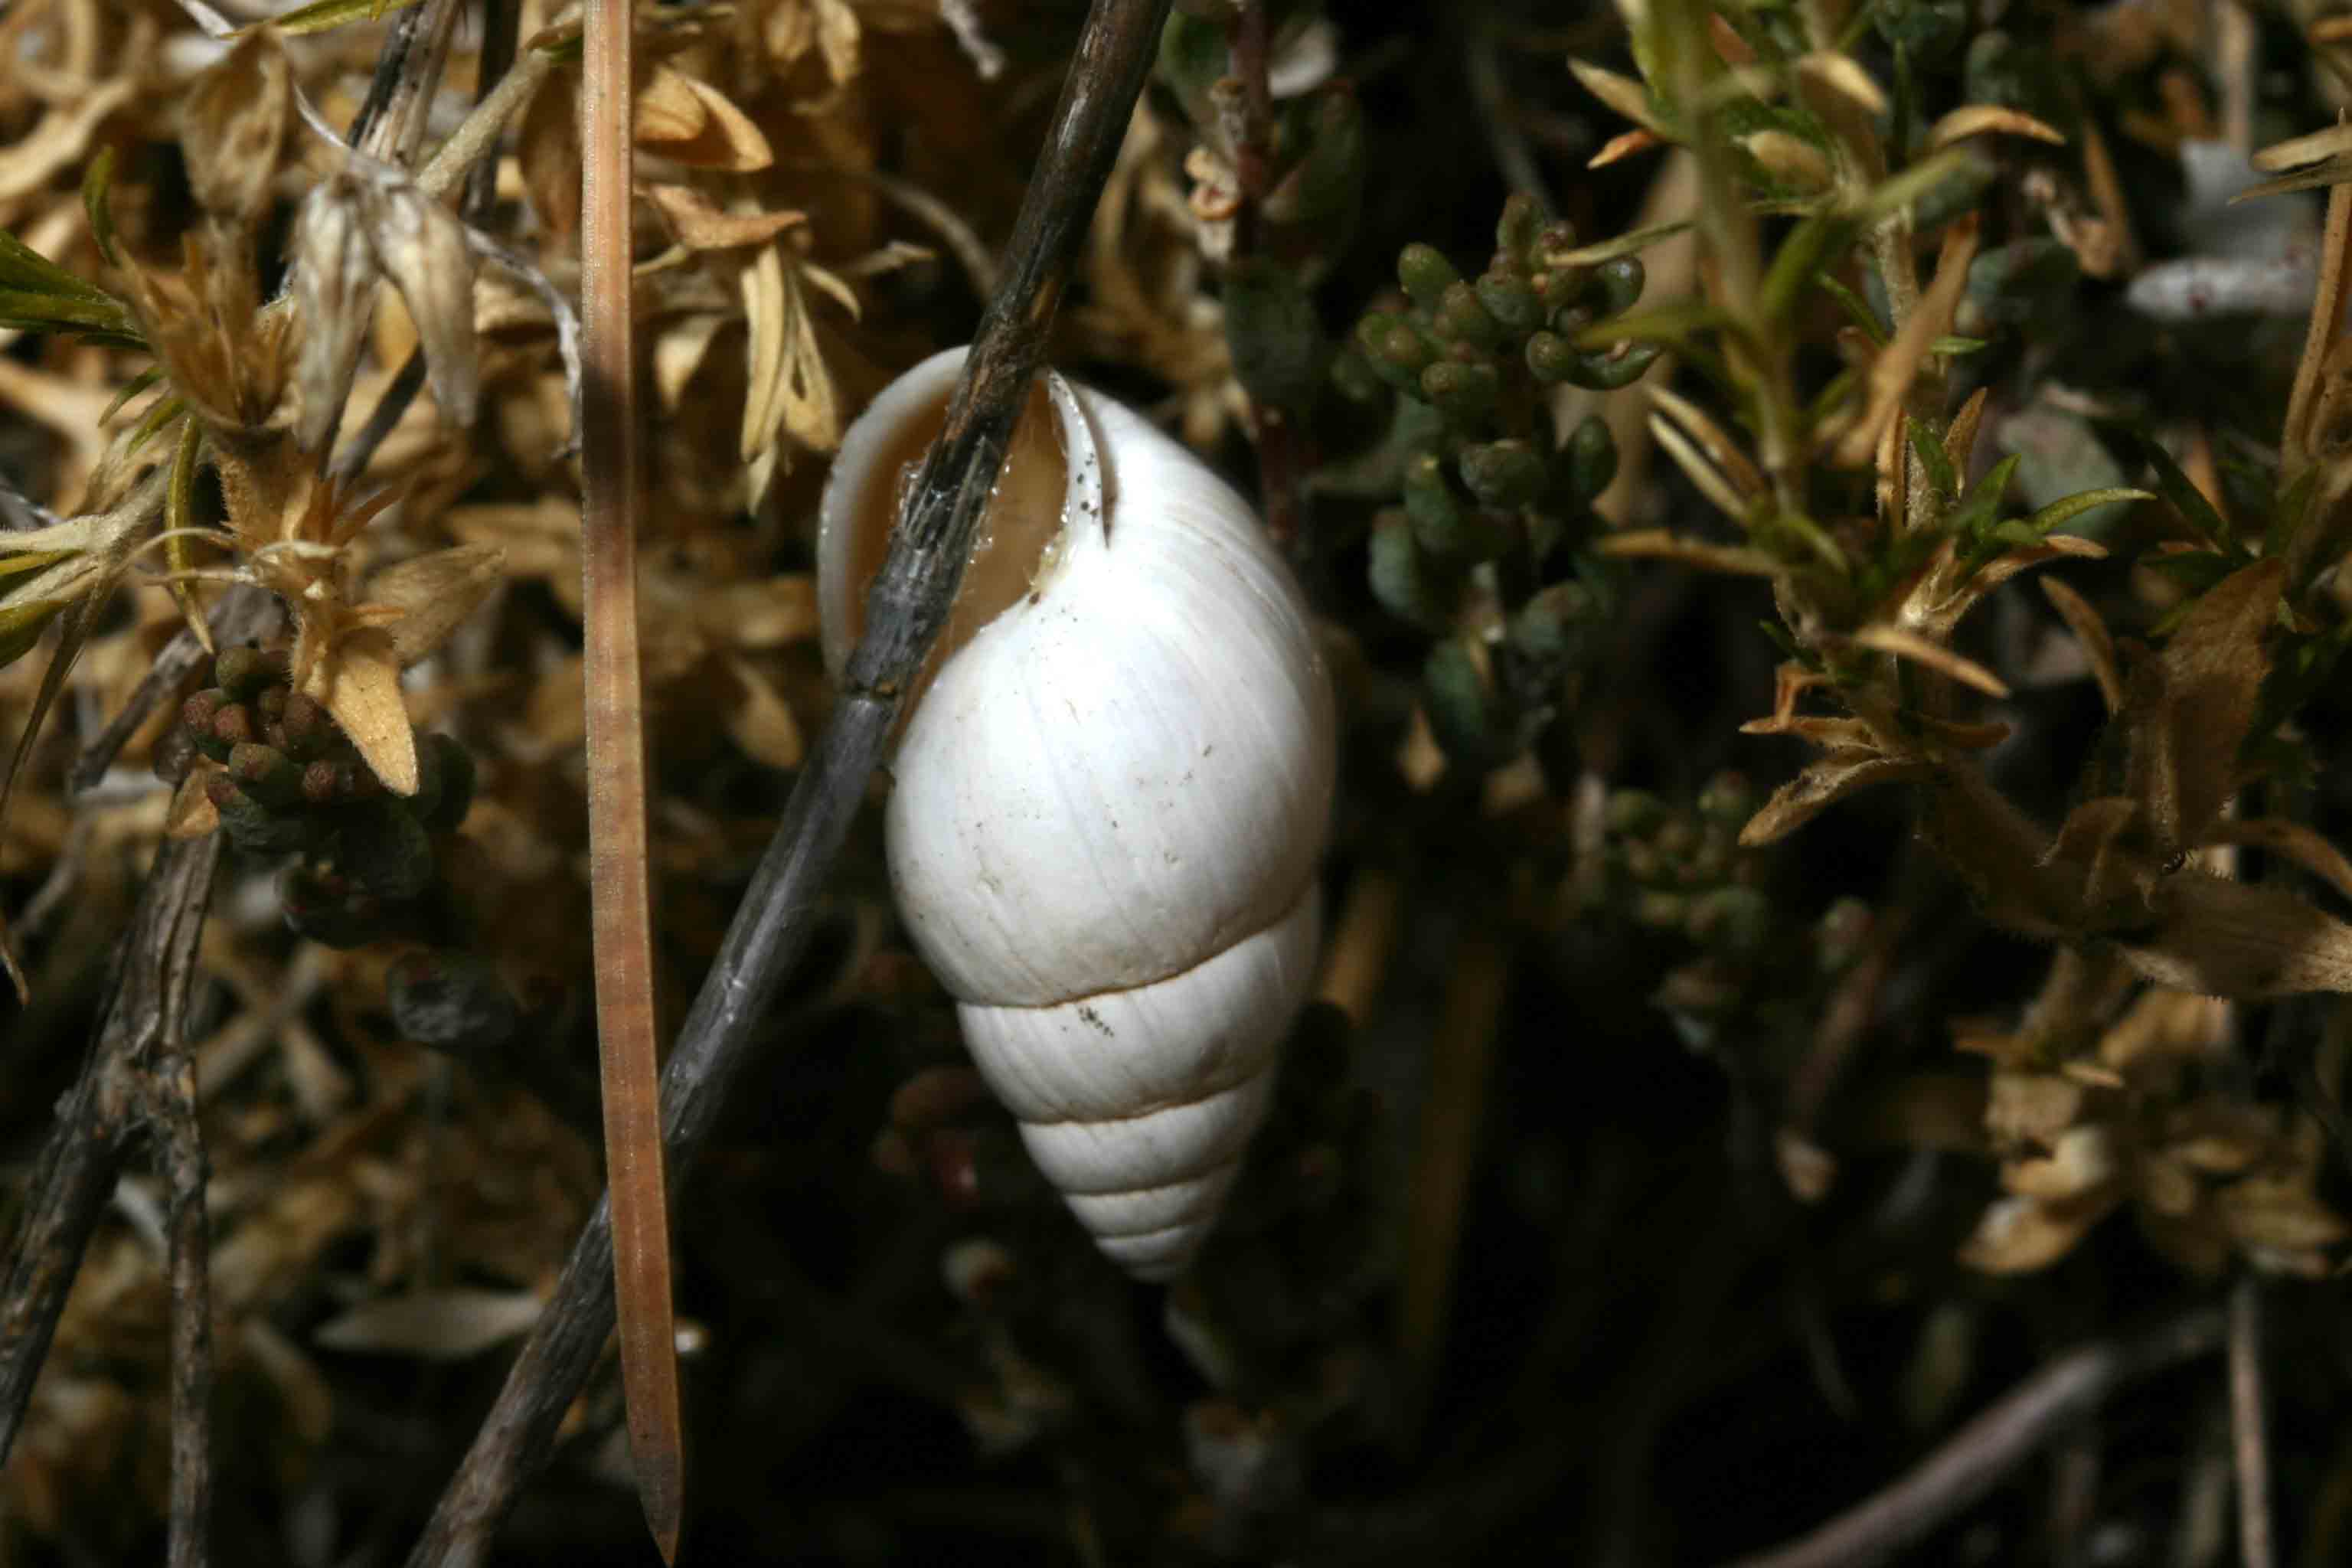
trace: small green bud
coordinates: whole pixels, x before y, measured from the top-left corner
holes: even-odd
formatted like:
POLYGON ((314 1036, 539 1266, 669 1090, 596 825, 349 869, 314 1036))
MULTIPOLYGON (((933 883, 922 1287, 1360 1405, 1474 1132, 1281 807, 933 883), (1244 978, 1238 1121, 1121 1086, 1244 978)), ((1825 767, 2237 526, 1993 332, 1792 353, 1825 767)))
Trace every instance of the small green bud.
POLYGON ((1423 309, 1435 311, 1447 288, 1462 280, 1456 268, 1441 252, 1424 243, 1407 246, 1399 257, 1397 278, 1410 297, 1423 309))
POLYGON ((289 693, 277 723, 284 750, 296 762, 309 762, 323 755, 337 739, 337 727, 323 706, 305 694, 289 693))
POLYGON ((341 876, 315 871, 299 864, 286 867, 277 878, 276 888, 286 921, 298 934, 329 947, 346 950, 366 945, 385 934, 382 901, 341 876))
POLYGON ((1634 343, 1622 342, 1608 348, 1586 354, 1577 374, 1570 378, 1580 385, 1591 390, 1605 391, 1621 389, 1636 382, 1659 357, 1664 346, 1656 342, 1634 343))
POLYGON ((233 746, 226 760, 227 774, 245 794, 265 805, 274 808, 292 805, 300 799, 300 773, 281 752, 267 745, 247 742, 233 746))
POLYGON ((1670 814, 1664 802, 1649 791, 1628 788, 1615 791, 1608 801, 1605 810, 1605 826, 1610 834, 1644 838, 1664 823, 1670 814))
POLYGON ((1358 328, 1357 340, 1375 372, 1401 390, 1418 393, 1420 373, 1434 361, 1437 347, 1403 317, 1377 311, 1366 317, 1358 328))
POLYGON ((1485 309, 1475 288, 1458 279, 1445 288, 1433 312, 1433 330, 1441 342, 1466 343, 1484 350, 1498 346, 1504 338, 1501 323, 1485 309))
POLYGON ((1420 387, 1423 396, 1457 424, 1469 425, 1482 420, 1492 413, 1500 399, 1500 380, 1494 365, 1446 360, 1430 365, 1420 376, 1420 387))
POLYGON ((229 701, 226 693, 217 689, 206 689, 195 692, 184 701, 181 711, 182 723, 198 750, 214 762, 226 762, 231 743, 219 741, 213 732, 214 721, 229 701))
POLYGON ((491 1049, 507 1042, 521 1023, 521 1008, 488 960, 460 951, 411 952, 392 965, 386 976, 387 1001, 395 1026, 409 1039, 438 1048, 491 1049))
POLYGON ((1578 307, 1590 280, 1590 274, 1584 268, 1560 266, 1548 268, 1530 275, 1530 286, 1547 320, 1555 320, 1563 312, 1578 307))
POLYGON ((1423 682, 1426 713, 1432 731, 1447 755, 1461 763, 1484 768, 1508 759, 1513 750, 1508 716, 1494 687, 1486 663, 1460 639, 1450 638, 1434 644, 1424 664, 1423 682))
POLYGON ((1576 370, 1580 357, 1578 351, 1565 339, 1549 331, 1540 331, 1528 337, 1524 355, 1528 369, 1541 383, 1554 384, 1570 379, 1576 370))
POLYGON ((210 728, 211 738, 224 749, 218 760, 226 761, 226 748, 260 740, 259 727, 251 708, 240 703, 231 702, 215 711, 210 728))
POLYGON ((1592 594, 1580 583, 1564 582, 1551 585, 1533 595, 1509 621, 1508 640, 1523 657, 1547 667, 1564 668, 1581 662, 1590 650, 1593 633, 1601 621, 1592 594))
POLYGON ((1654 846, 1645 841, 1636 839, 1626 842, 1620 847, 1620 858, 1625 871, 1635 881, 1645 884, 1654 884, 1664 879, 1666 863, 1664 858, 1654 846))
POLYGON ((1604 492, 1616 476, 1618 453, 1610 426, 1598 414, 1588 416, 1573 431, 1565 448, 1568 481, 1572 491, 1589 504, 1604 492))
POLYGON ((1601 263, 1595 270, 1590 286, 1600 297, 1601 317, 1622 314, 1638 302, 1645 286, 1645 269, 1638 257, 1619 257, 1601 263))
POLYGON ((1549 477, 1546 463, 1532 443, 1517 437, 1466 447, 1460 457, 1459 468, 1465 485, 1484 507, 1507 510, 1533 505, 1542 497, 1549 477))
POLYGON ((354 883, 389 902, 413 898, 428 888, 436 872, 432 845, 425 829, 404 805, 390 798, 381 797, 348 807, 338 828, 337 865, 354 883))
POLYGON ((1523 336, 1541 326, 1545 314, 1535 290, 1525 278, 1510 273, 1491 270, 1479 279, 1475 286, 1478 301, 1495 321, 1511 336, 1523 336))
POLYGON ((1514 192, 1507 200, 1496 229, 1496 248, 1499 253, 1515 260, 1522 260, 1537 240, 1544 226, 1541 209, 1534 200, 1523 192, 1514 192))
POLYGON ((335 803, 341 798, 340 770, 348 766, 323 758, 305 764, 300 774, 299 788, 304 802, 313 806, 325 806, 335 803))
POLYGON ((1436 554, 1486 559, 1499 552, 1509 542, 1507 526, 1483 514, 1450 485, 1441 461, 1433 453, 1423 452, 1406 459, 1402 497, 1420 544, 1436 554))
POLYGON ((1391 510, 1376 519, 1370 541, 1369 581, 1373 595, 1389 612, 1428 631, 1441 631, 1450 623, 1461 587, 1459 574, 1432 557, 1419 542, 1406 515, 1391 510))
POLYGON ((255 710, 265 728, 282 720, 286 705, 292 694, 289 687, 281 682, 263 687, 252 700, 255 710))
POLYGON ((312 820, 301 815, 275 813, 247 794, 227 773, 214 773, 206 780, 205 792, 232 843, 247 853, 265 856, 288 854, 309 847, 316 834, 312 820))
POLYGON ((266 652, 250 647, 236 647, 222 650, 215 661, 215 683, 236 701, 252 700, 264 687, 286 681, 290 668, 285 652, 266 652))

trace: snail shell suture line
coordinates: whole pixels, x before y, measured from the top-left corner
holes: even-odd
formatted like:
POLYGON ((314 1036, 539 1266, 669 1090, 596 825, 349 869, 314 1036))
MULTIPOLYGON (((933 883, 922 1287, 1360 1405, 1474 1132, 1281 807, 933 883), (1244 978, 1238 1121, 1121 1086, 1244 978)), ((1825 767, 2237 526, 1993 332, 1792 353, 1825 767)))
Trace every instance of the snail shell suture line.
MULTIPOLYGON (((951 994, 976 1066, 1021 1125, 1029 1153, 1108 1256, 1146 1279, 1181 1273, 1205 1237, 1272 1100, 1277 1048, 1310 988, 1321 924, 1316 873, 1325 842, 1336 754, 1334 703, 1303 598, 1247 503, 1194 456, 1122 405, 1046 373, 984 524, 992 557, 979 610, 961 600, 950 624, 957 645, 936 663, 898 740, 887 826, 892 884, 911 940, 951 994)), ((846 434, 824 504, 818 577, 828 659, 837 670, 856 637, 856 611, 885 551, 901 474, 936 432, 964 351, 948 350, 888 386, 846 434)))

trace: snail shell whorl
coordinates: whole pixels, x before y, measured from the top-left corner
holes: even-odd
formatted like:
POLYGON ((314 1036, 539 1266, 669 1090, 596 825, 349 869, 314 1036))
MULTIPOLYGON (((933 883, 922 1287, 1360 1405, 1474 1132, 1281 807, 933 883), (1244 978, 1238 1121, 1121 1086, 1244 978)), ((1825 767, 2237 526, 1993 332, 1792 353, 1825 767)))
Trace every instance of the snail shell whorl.
MULTIPOLYGON (((1032 1155, 1110 1257, 1147 1279, 1180 1273, 1204 1238, 1272 1095, 1276 1053, 1309 987, 1320 926, 1315 873, 1324 845, 1335 764, 1334 704, 1302 597, 1246 502, 1189 452, 1120 405, 1048 374, 1048 392, 1067 461, 1060 536, 1027 595, 980 628, 938 668, 899 741, 887 821, 892 882, 915 944, 954 996, 976 1065, 1020 1123, 1032 1155)), ((938 354, 893 384, 847 434, 825 499, 819 572, 831 658, 846 656, 844 606, 861 595, 844 535, 865 486, 898 484, 875 454, 901 447, 886 427, 936 409, 952 383, 964 351, 938 354)))

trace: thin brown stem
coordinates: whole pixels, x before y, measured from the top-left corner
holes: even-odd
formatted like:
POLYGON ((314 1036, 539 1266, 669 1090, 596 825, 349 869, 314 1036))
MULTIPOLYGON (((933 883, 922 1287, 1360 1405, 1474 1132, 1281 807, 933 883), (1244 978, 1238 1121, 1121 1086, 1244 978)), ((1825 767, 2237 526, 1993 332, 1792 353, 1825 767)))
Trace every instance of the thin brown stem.
MULTIPOLYGON (((713 1130, 729 1090, 751 1058, 779 987, 814 929, 819 896, 895 724, 903 693, 942 627, 1075 258, 1158 45, 1170 0, 1097 0, 1081 34, 1044 150, 1009 244, 998 289, 981 325, 941 432, 908 488, 890 552, 869 595, 866 634, 850 658, 835 718, 803 771, 663 1073, 663 1128, 680 1175, 713 1130)), ((413 1566, 486 1560, 491 1537, 522 1481, 545 1462, 560 1422, 592 1371, 614 1321, 610 1202, 592 1215, 541 1319, 410 1560, 413 1566)))
POLYGON ((666 1170, 661 1133, 635 524, 639 463, 630 285, 633 0, 593 0, 586 9, 583 72, 583 311, 586 353, 583 413, 583 541, 585 706, 594 982, 623 1377, 633 1460, 645 1516, 666 1562, 675 1562, 683 1521, 684 1463, 666 1170))
POLYGON ((2251 1273, 2240 1279, 2230 1300, 2228 1355, 2231 1407, 2242 1568, 2272 1568, 2275 1559, 2270 1509, 2270 1481, 2261 1351, 2261 1299, 2258 1280, 2251 1273))
POLYGON ((207 1562, 212 1495, 211 1396, 213 1383, 212 1307, 209 1281, 209 1226, 205 1198, 208 1165, 198 1121, 196 1078, 176 1013, 168 1023, 145 1100, 159 1167, 168 1193, 168 1289, 171 1314, 170 1417, 171 1477, 168 1511, 167 1563, 170 1568, 201 1568, 207 1562))
POLYGON ((2221 1313, 2201 1310, 2184 1315, 2132 1342, 2096 1342, 2059 1357, 1993 1405, 1886 1489, 1801 1538, 1761 1554, 1740 1560, 1735 1568, 1860 1568, 1891 1560, 1985 1496, 2019 1465, 2064 1432, 2070 1424, 2133 1381, 2219 1349, 2224 1333, 2221 1313))

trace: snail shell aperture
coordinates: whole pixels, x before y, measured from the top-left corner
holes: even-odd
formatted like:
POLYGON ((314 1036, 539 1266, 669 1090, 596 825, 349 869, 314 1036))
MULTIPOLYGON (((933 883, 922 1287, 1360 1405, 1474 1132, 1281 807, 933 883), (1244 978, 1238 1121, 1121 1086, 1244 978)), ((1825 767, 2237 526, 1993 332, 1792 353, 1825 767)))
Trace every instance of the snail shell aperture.
MULTIPOLYGON (((1272 1099, 1276 1053, 1309 989, 1320 930, 1316 870, 1325 844, 1335 770, 1335 705, 1302 595, 1244 500, 1191 453, 1118 403, 1045 371, 1021 425, 950 626, 897 744, 887 826, 892 886, 913 942, 958 1002, 962 1034, 983 1077, 1018 1121, 1032 1156, 1108 1256, 1147 1280, 1180 1274, 1204 1239, 1272 1099)), ((938 430, 965 350, 936 354, 890 384, 846 433, 822 507, 818 578, 828 661, 837 671, 855 642, 864 594, 882 557, 904 474, 938 430)))

